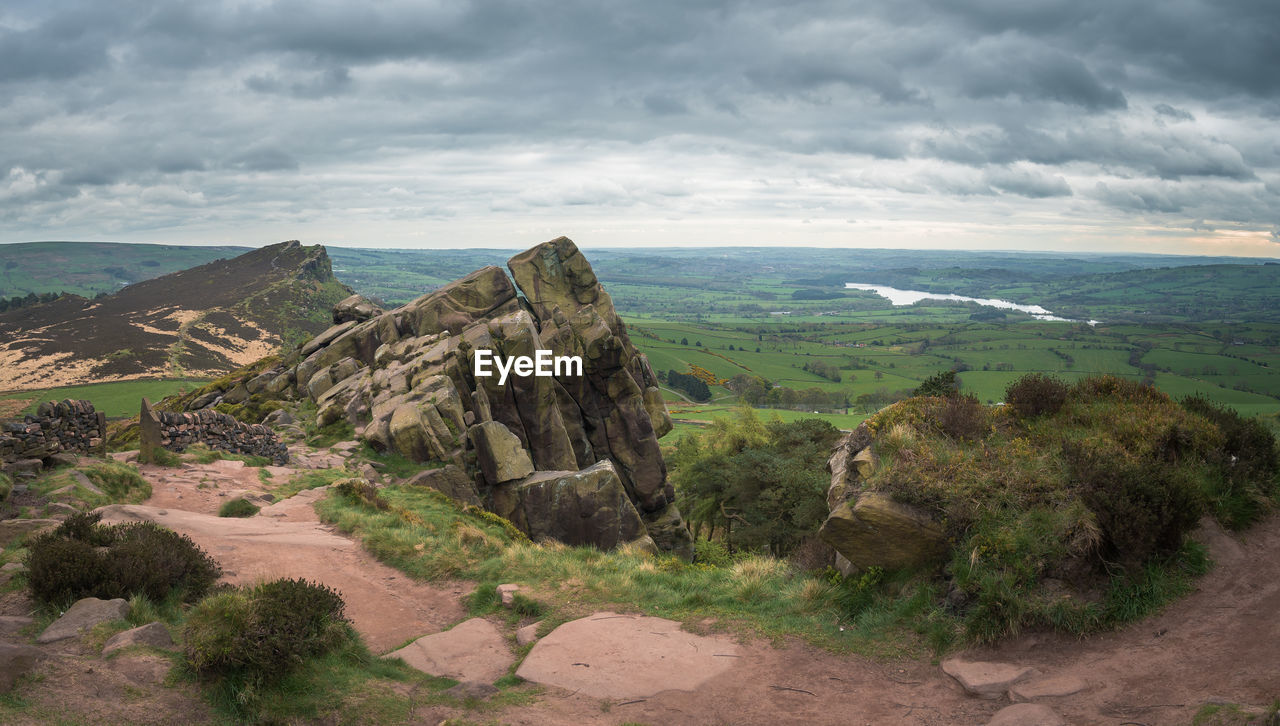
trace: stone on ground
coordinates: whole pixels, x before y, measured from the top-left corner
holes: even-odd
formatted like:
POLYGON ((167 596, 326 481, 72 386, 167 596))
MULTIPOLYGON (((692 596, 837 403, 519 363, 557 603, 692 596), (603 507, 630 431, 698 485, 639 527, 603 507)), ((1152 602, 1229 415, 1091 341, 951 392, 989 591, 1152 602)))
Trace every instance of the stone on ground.
POLYGON ((0 643, 0 693, 6 693, 12 689, 17 679, 31 670, 39 661, 48 656, 43 651, 33 646, 4 643, 0 643))
POLYGON ((517 630, 515 635, 517 644, 521 646, 527 645, 537 640, 537 631, 542 621, 539 621, 522 627, 517 630))
POLYGON ((948 659, 941 664, 942 670, 953 678, 971 695, 986 699, 999 699, 1014 685, 1035 674, 1032 668, 992 662, 964 661, 957 659, 948 659))
POLYGON ((700 636, 680 630, 679 623, 661 618, 601 612, 588 617, 563 624, 537 643, 515 674, 530 681, 559 687, 597 698, 645 698, 667 690, 694 690, 709 679, 732 668, 739 648, 728 638, 700 636))
POLYGON ((102 651, 102 655, 107 655, 115 651, 134 645, 141 645, 162 648, 172 646, 173 641, 166 626, 159 622, 154 622, 119 633, 107 640, 102 651))
POLYGON ((1050 708, 1041 704, 1022 703, 1009 706, 998 711, 988 723, 988 726, 1066 726, 1066 721, 1050 708))
POLYGON ((481 618, 472 618, 447 631, 422 637, 405 647, 385 656, 401 658, 409 665, 430 675, 452 678, 464 682, 474 681, 489 683, 505 675, 514 659, 507 646, 504 637, 493 624, 481 618))
POLYGON ((6 546, 12 541, 21 535, 44 531, 58 526, 60 522, 54 519, 10 519, 0 521, 0 546, 6 546))
POLYGON ((128 617, 129 606, 126 600, 119 598, 104 600, 90 597, 79 600, 58 619, 47 627, 37 639, 38 643, 44 644, 74 637, 98 624, 128 617))
POLYGON ((1008 693, 1010 700, 1016 703, 1034 701, 1043 698, 1050 698, 1061 697, 1075 694, 1087 688, 1087 682, 1080 678, 1072 676, 1052 676, 1022 682, 1012 687, 1008 693))
POLYGON ((941 560, 947 552, 946 536, 941 526, 924 512, 912 506, 894 501, 887 495, 875 492, 862 492, 856 499, 841 504, 834 509, 819 530, 820 537, 858 568, 864 570, 874 566, 886 569, 897 569, 920 566, 941 560))
POLYGON ((505 607, 512 607, 514 603, 514 595, 521 588, 516 584, 509 583, 505 584, 501 584, 496 587, 496 592, 500 598, 501 604, 505 607))
POLYGON ((14 638, 24 628, 30 625, 34 622, 33 618, 25 616, 12 616, 6 615, 0 617, 0 638, 14 638))

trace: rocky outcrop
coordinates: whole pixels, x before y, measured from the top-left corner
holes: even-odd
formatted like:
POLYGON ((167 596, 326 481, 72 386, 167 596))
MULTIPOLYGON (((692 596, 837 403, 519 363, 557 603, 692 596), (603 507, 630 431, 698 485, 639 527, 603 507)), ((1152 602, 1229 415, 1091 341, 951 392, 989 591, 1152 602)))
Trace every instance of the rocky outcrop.
MULTIPOLYGON (((318 426, 346 420, 373 449, 394 452, 421 464, 445 465, 450 474, 424 474, 422 484, 509 514, 528 534, 609 548, 632 540, 654 541, 662 548, 688 556, 692 538, 676 507, 657 439, 672 427, 648 360, 634 348, 610 298, 573 242, 562 236, 509 259, 510 277, 498 267, 486 267, 401 307, 384 312, 362 299, 345 299, 334 312, 335 325, 301 346, 292 360, 262 371, 245 388, 250 397, 300 396, 316 402, 318 426), (580 358, 580 366, 549 375, 476 375, 475 364, 480 353, 506 361, 519 357, 580 358), (461 487, 459 474, 472 484, 461 487)), ((222 392, 192 405, 213 406, 230 395, 222 392)))
POLYGON ((59 452, 77 452, 82 453, 101 452, 105 430, 105 417, 88 401, 66 399, 60 402, 47 401, 39 405, 35 415, 27 415, 21 420, 0 422, 0 463, 7 465, 20 460, 50 460, 59 452))
POLYGON ((173 413, 154 410, 148 400, 144 398, 141 405, 140 418, 140 455, 145 461, 153 460, 153 451, 158 448, 179 452, 194 444, 203 444, 211 448, 241 454, 266 457, 278 465, 288 464, 288 450, 270 428, 263 425, 242 423, 229 415, 208 409, 187 413, 173 413))
POLYGON ((830 513, 819 530, 819 536, 837 551, 837 567, 846 572, 876 567, 888 570, 917 567, 941 560, 948 552, 945 533, 941 526, 927 514, 909 505, 895 501, 885 494, 864 490, 863 483, 875 470, 879 463, 871 447, 872 437, 865 424, 841 438, 827 464, 832 477, 827 496, 830 513))

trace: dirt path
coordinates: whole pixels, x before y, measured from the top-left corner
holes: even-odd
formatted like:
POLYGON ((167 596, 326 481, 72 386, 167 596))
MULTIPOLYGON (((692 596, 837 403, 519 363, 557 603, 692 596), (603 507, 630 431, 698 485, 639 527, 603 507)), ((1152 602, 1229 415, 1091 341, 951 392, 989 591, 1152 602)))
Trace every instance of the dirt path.
MULTIPOLYGON (((1201 705, 1212 698, 1263 706, 1280 696, 1280 516, 1272 516, 1240 540, 1214 529, 1205 534, 1217 566, 1198 583, 1198 591, 1157 616, 1124 630, 1084 640, 1045 634, 1027 635, 995 649, 974 649, 960 657, 1033 667, 1046 677, 1077 677, 1088 685, 1074 695, 1040 699, 1072 724, 1188 724, 1201 705)), ((779 649, 760 639, 737 644, 731 666, 688 691, 670 690, 645 697, 608 697, 550 686, 532 703, 476 713, 450 706, 424 706, 413 710, 411 722, 432 725, 457 717, 514 724, 644 723, 649 724, 986 724, 1009 700, 982 700, 966 695, 957 683, 929 661, 877 662, 854 656, 835 655, 794 640, 779 649)), ((317 521, 312 505, 324 490, 312 490, 268 507, 251 519, 224 519, 212 515, 228 495, 263 488, 255 470, 224 462, 178 469, 143 468, 155 491, 148 504, 108 507, 106 520, 142 519, 160 522, 190 536, 222 564, 231 582, 244 583, 268 577, 306 577, 340 589, 355 625, 375 652, 384 652, 462 619, 463 585, 417 583, 376 561, 358 545, 317 521)), ((292 475, 288 469, 275 469, 271 480, 292 475)))
MULTIPOLYGON (((1216 698, 1264 707, 1280 695, 1280 515, 1251 529, 1242 543, 1218 530, 1207 535, 1217 567, 1199 582, 1198 591, 1159 615, 1121 631, 1083 640, 1056 635, 1028 635, 995 649, 977 649, 959 655, 968 660, 989 660, 1034 667, 1045 677, 1080 677, 1088 687, 1071 696, 1037 699, 1074 724, 1187 725, 1204 702, 1216 698)), ((922 661, 879 663, 857 657, 834 655, 795 641, 779 649, 757 640, 741 645, 734 667, 690 691, 666 691, 645 699, 603 699, 550 687, 538 703, 502 711, 499 721, 514 724, 641 723, 658 724, 985 724, 1008 700, 987 701, 969 696, 935 664, 922 661)), ((446 710, 425 709, 415 713, 416 723, 435 723, 451 714, 446 710)))
MULTIPOLYGON (((206 465, 187 465, 181 468, 141 466, 142 474, 152 483, 153 495, 144 505, 116 505, 104 508, 103 522, 154 521, 188 536, 217 560, 224 570, 224 579, 237 585, 285 577, 313 580, 339 590, 346 603, 348 616, 374 653, 383 653, 404 644, 407 640, 438 631, 464 617, 461 599, 471 587, 460 583, 419 583, 379 562, 357 544, 319 521, 311 505, 326 492, 322 489, 307 490, 294 497, 263 508, 257 515, 247 518, 217 518, 217 508, 230 497, 264 490, 256 469, 235 461, 216 461, 206 465)), ((285 481, 295 471, 285 467, 269 467, 273 483, 285 481)))

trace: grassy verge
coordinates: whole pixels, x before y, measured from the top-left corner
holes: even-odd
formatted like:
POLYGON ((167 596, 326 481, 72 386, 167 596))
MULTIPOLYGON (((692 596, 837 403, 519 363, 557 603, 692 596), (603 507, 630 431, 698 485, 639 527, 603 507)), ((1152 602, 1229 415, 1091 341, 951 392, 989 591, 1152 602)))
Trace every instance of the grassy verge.
MULTIPOLYGON (((518 582, 530 588, 545 605, 548 619, 567 620, 603 607, 633 611, 689 622, 714 617, 718 628, 778 639, 793 635, 834 650, 885 656, 921 655, 929 644, 944 647, 954 638, 955 625, 933 607, 940 595, 932 585, 903 574, 892 578, 826 579, 794 571, 783 561, 766 557, 747 557, 724 567, 686 563, 675 558, 552 544, 533 544, 514 533, 506 521, 474 508, 462 508, 443 495, 428 489, 391 486, 377 491, 377 501, 353 492, 336 492, 316 505, 321 518, 358 537, 377 558, 419 579, 466 578, 481 582, 478 592, 490 592, 498 582, 518 582)), ((484 601, 472 605, 486 612, 484 601)))

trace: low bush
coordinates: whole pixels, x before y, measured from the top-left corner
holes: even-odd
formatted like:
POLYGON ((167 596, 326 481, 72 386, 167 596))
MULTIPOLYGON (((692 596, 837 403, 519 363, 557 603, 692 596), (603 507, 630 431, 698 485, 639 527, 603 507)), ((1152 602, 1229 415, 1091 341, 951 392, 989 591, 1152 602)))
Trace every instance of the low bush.
POLYGON ((1068 394, 1068 386, 1056 377, 1040 374, 1028 374, 1015 381, 1006 388, 1005 403, 1013 408, 1014 412, 1021 418, 1027 419, 1058 412, 1066 402, 1068 394))
POLYGON ((299 579, 284 579, 213 595, 197 604, 190 613, 183 630, 185 659, 197 675, 206 680, 225 681, 249 697, 263 686, 275 683, 309 658, 319 656, 352 640, 353 634, 344 613, 345 606, 339 594, 329 587, 299 579))
POLYGON ((972 396, 955 395, 946 398, 938 414, 937 424, 944 434, 956 441, 974 441, 986 436, 991 427, 988 409, 972 396))
POLYGON ((228 517, 241 518, 254 516, 260 511, 260 507, 243 498, 236 498, 223 503, 220 507, 218 513, 218 517, 228 517))
POLYGON ((222 573, 217 564, 187 537, 155 524, 147 522, 106 526, 99 524, 100 514, 75 514, 56 529, 29 541, 26 562, 28 583, 34 598, 47 604, 61 606, 85 597, 111 598, 143 595, 155 601, 163 601, 176 591, 180 599, 192 601, 206 594, 222 573))

